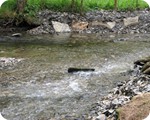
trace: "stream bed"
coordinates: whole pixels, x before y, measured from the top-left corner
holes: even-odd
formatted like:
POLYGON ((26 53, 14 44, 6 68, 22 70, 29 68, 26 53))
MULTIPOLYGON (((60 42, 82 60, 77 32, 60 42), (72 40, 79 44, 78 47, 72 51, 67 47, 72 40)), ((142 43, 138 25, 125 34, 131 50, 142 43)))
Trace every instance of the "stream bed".
POLYGON ((5 58, 13 58, 19 61, 15 64, 10 64, 3 67, 0 65, 0 111, 7 120, 45 120, 54 119, 58 120, 62 118, 71 120, 72 119, 87 115, 88 116, 89 111, 91 108, 92 104, 96 103, 102 97, 108 94, 111 89, 116 86, 117 82, 126 80, 130 77, 129 73, 133 68, 133 63, 134 61, 143 57, 150 56, 150 35, 123 35, 119 36, 111 35, 107 37, 102 37, 96 34, 63 34, 55 35, 29 36, 24 34, 22 37, 16 38, 9 35, 0 35, 0 59, 5 58), (92 68, 96 70, 93 72, 79 72, 72 74, 68 73, 67 71, 69 67, 84 68, 92 68))

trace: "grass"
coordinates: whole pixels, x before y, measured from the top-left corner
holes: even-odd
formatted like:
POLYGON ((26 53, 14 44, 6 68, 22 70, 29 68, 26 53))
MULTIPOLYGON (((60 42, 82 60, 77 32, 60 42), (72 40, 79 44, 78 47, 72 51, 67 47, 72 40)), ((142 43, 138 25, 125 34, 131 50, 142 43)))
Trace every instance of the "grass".
MULTIPOLYGON (((84 5, 88 7, 88 9, 104 9, 108 10, 110 9, 114 9, 114 0, 86 0, 84 4, 84 5)), ((148 7, 147 3, 146 3, 142 0, 138 0, 139 3, 138 6, 136 4, 136 0, 118 0, 118 4, 117 7, 118 5, 118 10, 133 10, 137 8, 137 7, 140 8, 142 9, 148 7)))
MULTIPOLYGON (((70 11, 71 9, 70 4, 71 6, 71 0, 28 0, 28 5, 30 6, 32 6, 30 5, 35 6, 39 9, 45 8, 58 11, 70 11)), ((109 9, 114 9, 114 0, 84 0, 83 6, 84 10, 93 10, 98 9, 96 10, 104 9, 108 10, 109 9)), ((118 10, 126 10, 130 9, 130 10, 134 9, 133 10, 137 8, 137 7, 140 8, 144 8, 149 6, 142 0, 138 0, 138 7, 136 4, 136 0, 118 0, 118 10)), ((77 11, 80 7, 80 0, 76 0, 76 5, 77 9, 76 9, 77 11)))
MULTIPOLYGON (((25 12, 27 12, 28 13, 32 11, 37 11, 41 9, 48 9, 58 11, 71 11, 71 9, 73 9, 78 12, 80 11, 80 0, 76 0, 75 8, 72 8, 71 6, 71 0, 28 0, 27 7, 26 5, 25 12)), ((114 9, 114 0, 84 0, 83 6, 83 10, 87 11, 90 10, 97 10, 104 9, 108 10, 110 9, 114 9)), ((136 4, 136 0, 118 0, 118 10, 133 10, 137 8, 145 8, 149 6, 142 0, 138 0, 138 7, 136 4)), ((15 11, 16 5, 16 0, 7 0, 2 6, 0 10, 0 12, 1 14, 6 12, 15 11)))

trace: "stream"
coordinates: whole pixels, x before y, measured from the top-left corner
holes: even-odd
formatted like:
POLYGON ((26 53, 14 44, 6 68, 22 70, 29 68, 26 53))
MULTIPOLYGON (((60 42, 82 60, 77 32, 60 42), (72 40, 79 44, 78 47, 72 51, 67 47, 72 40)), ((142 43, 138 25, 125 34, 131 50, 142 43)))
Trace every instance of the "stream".
POLYGON ((129 73, 133 68, 133 63, 134 61, 143 57, 150 56, 150 35, 147 34, 143 35, 123 35, 117 36, 113 35, 106 37, 102 37, 97 34, 67 34, 35 36, 30 36, 25 34, 21 37, 12 37, 8 33, 7 35, 1 34, 0 37, 0 57, 22 59, 17 64, 0 69, 0 111, 7 120, 45 120, 54 119, 58 120, 62 118, 69 119, 79 118, 81 116, 88 115, 89 111, 91 108, 92 104, 96 103, 102 97, 108 94, 108 92, 114 88, 118 82, 126 80, 130 77, 129 73), (84 68, 94 68, 95 72, 79 72, 71 74, 67 72, 69 67, 84 68))

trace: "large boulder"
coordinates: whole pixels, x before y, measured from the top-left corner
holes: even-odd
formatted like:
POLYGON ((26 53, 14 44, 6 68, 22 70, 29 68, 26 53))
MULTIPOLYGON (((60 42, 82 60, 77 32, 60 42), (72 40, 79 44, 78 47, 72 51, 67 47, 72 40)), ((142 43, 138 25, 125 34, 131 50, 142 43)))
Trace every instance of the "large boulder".
POLYGON ((139 22, 139 16, 135 16, 137 17, 132 17, 124 18, 123 20, 125 28, 127 26, 128 26, 136 24, 139 22))
POLYGON ((133 98, 130 103, 127 104, 117 110, 118 112, 118 116, 119 118, 117 119, 122 120, 142 120, 148 116, 150 111, 150 93, 146 93, 144 94, 138 95, 134 97, 133 98))
POLYGON ((56 21, 52 21, 53 29, 54 27, 55 32, 60 32, 58 33, 65 32, 71 32, 71 30, 68 24, 62 23, 56 21))

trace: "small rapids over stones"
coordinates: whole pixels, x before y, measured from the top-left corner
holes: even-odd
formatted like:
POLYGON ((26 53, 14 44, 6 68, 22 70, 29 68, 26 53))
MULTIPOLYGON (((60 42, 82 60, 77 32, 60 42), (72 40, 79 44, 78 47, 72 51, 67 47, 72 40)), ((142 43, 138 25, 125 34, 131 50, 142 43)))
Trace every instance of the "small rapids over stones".
POLYGON ((19 38, 13 38, 7 35, 0 36, 1 43, 0 46, 0 93, 0 111, 7 120, 29 120, 66 119, 71 120, 76 119, 88 119, 91 108, 93 104, 98 102, 100 98, 108 94, 118 83, 128 79, 133 68, 133 62, 138 59, 146 56, 150 56, 150 43, 149 35, 135 35, 103 37, 96 34, 69 34, 61 35, 30 36, 24 35, 19 38), (93 68, 96 70, 92 72, 79 72, 71 74, 67 72, 69 67, 84 68, 93 68))

